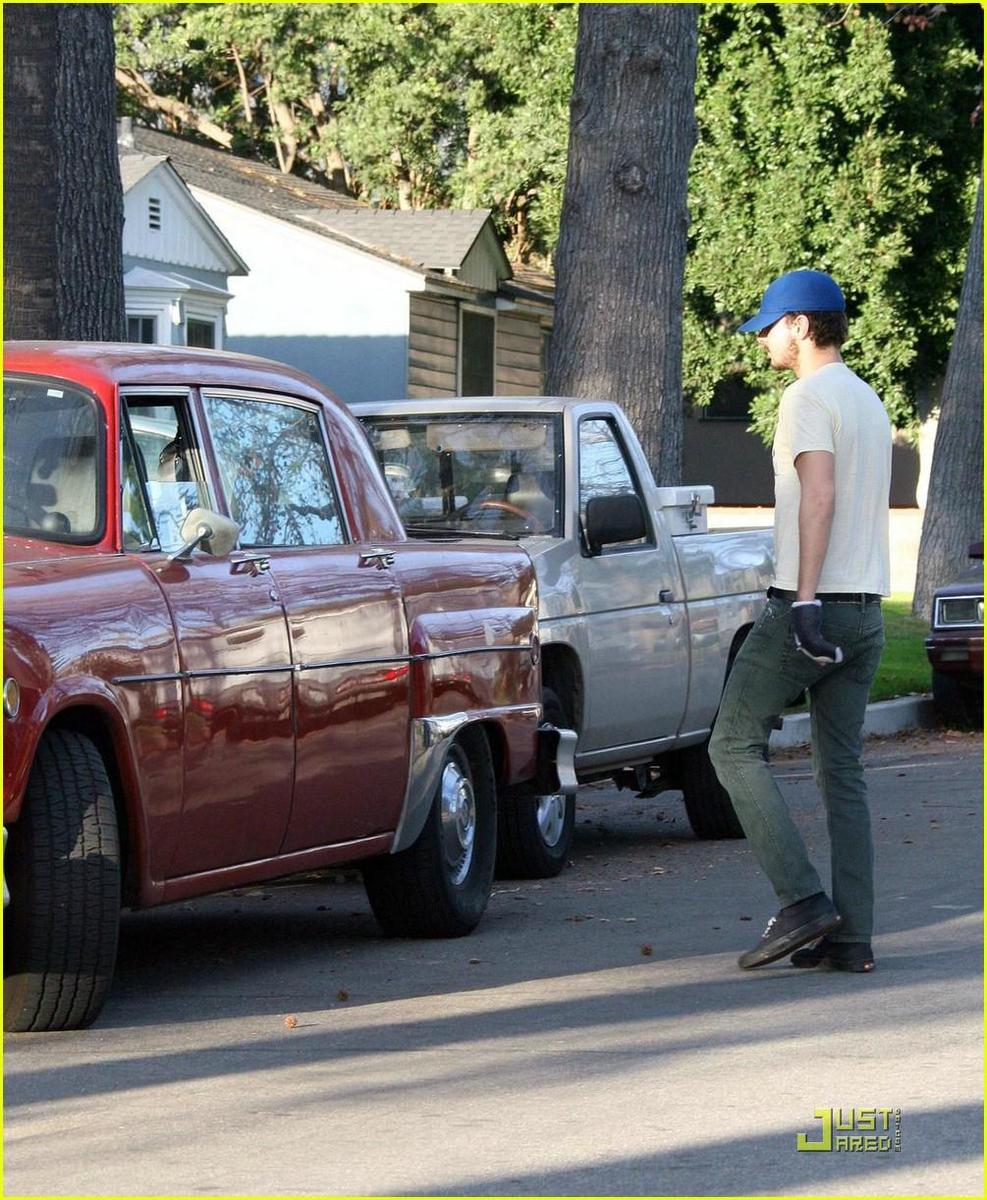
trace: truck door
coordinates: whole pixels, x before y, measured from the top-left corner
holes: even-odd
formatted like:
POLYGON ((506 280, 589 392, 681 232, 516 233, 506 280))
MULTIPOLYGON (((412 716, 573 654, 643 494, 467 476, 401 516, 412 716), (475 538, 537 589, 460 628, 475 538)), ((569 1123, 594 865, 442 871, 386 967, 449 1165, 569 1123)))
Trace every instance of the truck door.
POLYGON ((688 630, 680 580, 675 562, 665 551, 616 427, 610 418, 586 416, 578 424, 579 493, 578 498, 580 527, 584 526, 586 506, 591 497, 635 493, 641 498, 650 531, 641 541, 604 547, 601 554, 591 557, 584 543, 582 554, 573 564, 588 630, 589 659, 584 687, 588 735, 580 740, 579 753, 649 741, 676 735, 684 713, 688 684, 688 630))
POLYGON ((167 875, 172 878, 272 856, 282 843, 290 809, 294 764, 291 658, 285 616, 273 577, 249 550, 217 558, 200 551, 173 562, 167 557, 182 545, 179 529, 186 514, 198 505, 217 508, 213 486, 208 479, 187 391, 126 394, 123 457, 123 544, 126 551, 139 552, 162 588, 176 633, 183 692, 183 796, 178 838, 167 875))
POLYGON ((291 816, 281 848, 283 853, 371 836, 395 829, 403 801, 409 757, 409 670, 406 628, 400 590, 381 547, 356 544, 350 538, 332 466, 331 432, 317 406, 292 398, 263 396, 232 390, 206 389, 201 396, 229 515, 240 524, 243 551, 267 556, 286 611, 293 665, 296 753, 291 816))

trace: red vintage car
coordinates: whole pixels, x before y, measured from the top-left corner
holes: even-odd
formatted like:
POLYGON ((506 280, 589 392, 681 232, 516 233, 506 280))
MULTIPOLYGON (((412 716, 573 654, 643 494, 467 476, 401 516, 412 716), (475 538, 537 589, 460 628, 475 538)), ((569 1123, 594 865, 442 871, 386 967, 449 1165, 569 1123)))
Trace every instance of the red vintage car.
POLYGON ((6 875, 4 1025, 11 1031, 84 1027, 98 1015, 113 972, 120 906, 146 907, 331 864, 361 862, 373 912, 389 934, 456 937, 475 927, 488 900, 495 858, 497 795, 515 796, 542 770, 539 788, 552 786, 554 734, 541 730, 535 574, 525 553, 504 543, 409 543, 361 430, 347 410, 305 375, 263 360, 184 348, 52 343, 4 347, 4 811, 6 875))

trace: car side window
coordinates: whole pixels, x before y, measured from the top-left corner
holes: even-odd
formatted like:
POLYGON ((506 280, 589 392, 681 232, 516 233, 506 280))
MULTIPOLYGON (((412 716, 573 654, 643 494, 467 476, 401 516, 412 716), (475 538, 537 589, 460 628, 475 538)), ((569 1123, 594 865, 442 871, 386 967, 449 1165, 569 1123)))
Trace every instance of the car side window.
POLYGON ((170 552, 182 546, 181 526, 187 514, 197 507, 212 507, 212 502, 190 423, 185 399, 149 398, 142 397, 126 400, 126 411, 130 436, 124 438, 123 469, 123 544, 126 549, 155 548, 170 552))
MULTIPOLYGON (((579 428, 579 510, 581 526, 585 527, 586 507, 591 498, 631 494, 641 496, 619 438, 611 422, 604 418, 591 418, 581 421, 579 428)), ((649 544, 650 539, 642 538, 631 542, 621 543, 622 547, 649 544)))
POLYGON ((241 526, 240 544, 245 547, 320 546, 342 544, 346 539, 332 478, 319 415, 311 408, 280 401, 203 393, 203 401, 209 424, 213 447, 231 517, 241 526))

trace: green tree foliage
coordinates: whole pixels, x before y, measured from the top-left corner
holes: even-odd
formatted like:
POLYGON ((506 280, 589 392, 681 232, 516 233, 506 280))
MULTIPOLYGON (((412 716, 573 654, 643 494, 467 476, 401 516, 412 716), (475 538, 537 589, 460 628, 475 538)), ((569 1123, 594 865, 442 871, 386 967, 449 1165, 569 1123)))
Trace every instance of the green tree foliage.
MULTIPOLYGON (((754 343, 733 333, 775 274, 800 266, 827 268, 844 284, 852 320, 847 360, 878 389, 899 427, 911 425, 917 399, 944 371, 953 329, 981 150, 981 129, 969 120, 980 96, 980 7, 722 4, 702 6, 697 90, 698 141, 690 173, 691 225, 685 301, 684 382, 688 398, 701 406, 732 386, 752 396, 754 427, 770 438, 780 385, 754 343)), ((385 206, 490 206, 514 257, 546 262, 554 252, 561 210, 576 29, 574 6, 550 4, 233 4, 119 4, 116 15, 118 76, 126 110, 327 182, 385 206)))
POLYGON ((829 271, 842 283, 852 319, 846 358, 881 394, 894 422, 904 428, 912 421, 917 394, 940 374, 947 357, 959 289, 963 250, 975 193, 981 136, 969 123, 979 87, 978 57, 948 15, 919 31, 889 18, 887 6, 707 6, 701 27, 697 111, 700 138, 692 161, 690 253, 686 281, 685 384, 693 401, 704 404, 732 381, 753 393, 753 423, 766 439, 771 435, 781 385, 753 340, 735 336, 736 320, 755 311, 764 286, 784 270, 811 266, 829 271))
POLYGON ((493 208, 507 238, 522 257, 548 249, 557 235, 565 155, 576 16, 570 6, 410 5, 137 4, 120 6, 117 13, 118 77, 129 112, 163 121, 177 131, 188 128, 237 151, 278 163, 282 168, 320 177, 384 206, 421 207, 452 203, 493 208))

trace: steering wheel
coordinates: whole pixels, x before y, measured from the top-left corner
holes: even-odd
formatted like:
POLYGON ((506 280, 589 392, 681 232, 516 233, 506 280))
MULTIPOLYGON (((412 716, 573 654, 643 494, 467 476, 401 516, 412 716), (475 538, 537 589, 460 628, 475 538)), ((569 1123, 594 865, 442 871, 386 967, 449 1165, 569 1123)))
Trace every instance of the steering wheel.
POLYGON ((484 500, 477 506, 481 508, 494 509, 503 511, 515 516, 519 517, 527 522, 531 521, 531 514, 525 510, 507 501, 493 500, 484 500))

